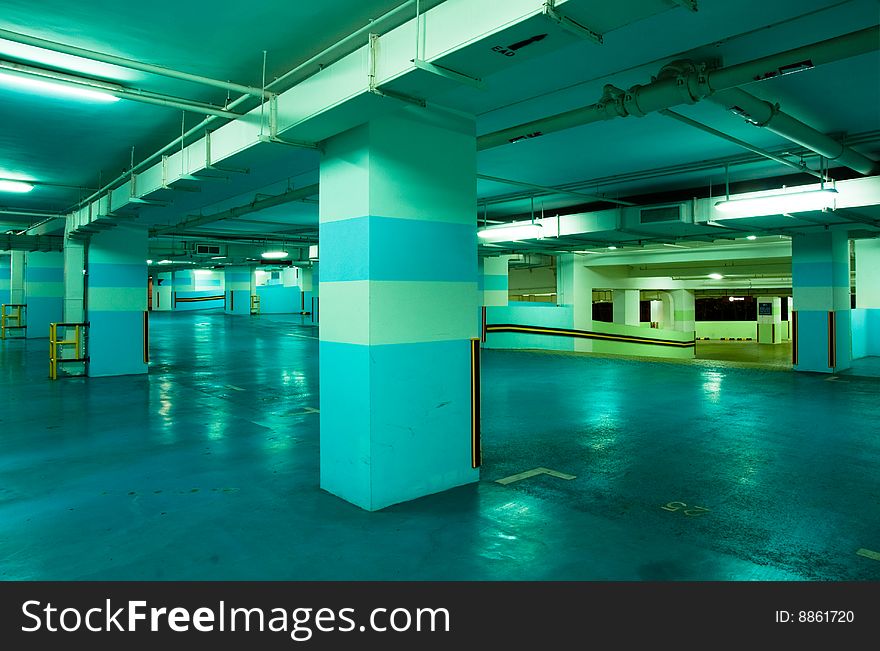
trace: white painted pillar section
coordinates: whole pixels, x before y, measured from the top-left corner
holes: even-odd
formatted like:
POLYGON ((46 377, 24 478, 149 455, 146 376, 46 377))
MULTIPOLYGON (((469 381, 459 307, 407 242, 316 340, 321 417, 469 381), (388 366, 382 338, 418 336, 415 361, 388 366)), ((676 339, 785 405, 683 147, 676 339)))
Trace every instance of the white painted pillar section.
POLYGON ((285 287, 298 287, 297 268, 295 267, 290 267, 288 268, 282 268, 282 285, 285 287))
POLYGON ((682 332, 695 332, 695 296, 692 290, 679 289, 670 292, 673 303, 673 329, 682 332))
POLYGON ((674 307, 674 302, 670 292, 664 292, 660 294, 661 309, 660 328, 661 329, 675 330, 674 307))
POLYGON ((25 301, 25 278, 26 256, 25 251, 12 251, 10 263, 10 304, 23 304, 25 301))
POLYGON ((161 273, 154 273, 153 280, 153 311, 172 311, 173 272, 163 272, 161 273))
POLYGON ((509 276, 508 265, 510 256, 503 256, 485 257, 479 259, 479 273, 478 280, 479 288, 482 292, 483 306, 507 306, 509 297, 509 276))
POLYGON ((782 342, 781 311, 781 297, 757 297, 757 342, 763 344, 776 344, 782 342))
POLYGON ((640 290, 613 290, 612 294, 613 306, 613 323, 618 324, 634 326, 639 326, 640 320, 640 290))
MULTIPOLYGON (((573 306, 573 329, 590 331, 593 327, 592 310, 592 297, 594 286, 595 274, 584 266, 581 257, 575 254, 563 254, 557 258, 557 301, 559 305, 573 306)), ((591 352, 593 342, 589 339, 576 338, 574 342, 575 350, 579 352, 591 352)))
POLYGON ((658 329, 662 321, 663 313, 663 305, 661 300, 650 300, 650 319, 651 323, 657 324, 658 329))
POLYGON ((873 239, 869 240, 854 240, 855 262, 855 276, 856 308, 880 309, 880 239, 873 239))

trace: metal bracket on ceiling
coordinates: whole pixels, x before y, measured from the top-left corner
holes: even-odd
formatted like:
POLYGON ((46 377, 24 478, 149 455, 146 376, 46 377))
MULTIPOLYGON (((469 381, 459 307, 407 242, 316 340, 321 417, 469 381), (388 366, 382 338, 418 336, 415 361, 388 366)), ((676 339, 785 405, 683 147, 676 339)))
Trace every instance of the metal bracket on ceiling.
POLYGON ((128 200, 129 203, 141 204, 145 205, 166 207, 170 205, 170 202, 154 200, 150 199, 146 199, 139 197, 130 197, 128 200))
POLYGON ((403 102, 416 105, 422 108, 427 108, 427 102, 422 99, 391 91, 388 91, 377 88, 371 88, 369 92, 378 96, 391 98, 403 102))
POLYGON ((478 89, 485 89, 486 85, 482 79, 473 77, 450 69, 443 66, 437 65, 421 59, 414 59, 413 63, 415 67, 425 71, 451 80, 460 83, 471 86, 478 89))
POLYGON ((404 102, 425 108, 427 104, 425 100, 394 92, 380 89, 377 83, 376 71, 378 54, 377 51, 380 38, 378 34, 372 33, 369 36, 369 44, 368 85, 367 89, 369 93, 383 97, 392 98, 404 102))
POLYGON ((604 41, 603 36, 599 33, 561 13, 555 6, 555 0, 546 0, 543 5, 542 14, 565 30, 577 36, 585 38, 597 44, 601 45, 604 41))
POLYGON ((304 141, 286 140, 273 135, 263 135, 258 137, 259 142, 283 144, 299 148, 316 150, 320 149, 318 144, 304 141))

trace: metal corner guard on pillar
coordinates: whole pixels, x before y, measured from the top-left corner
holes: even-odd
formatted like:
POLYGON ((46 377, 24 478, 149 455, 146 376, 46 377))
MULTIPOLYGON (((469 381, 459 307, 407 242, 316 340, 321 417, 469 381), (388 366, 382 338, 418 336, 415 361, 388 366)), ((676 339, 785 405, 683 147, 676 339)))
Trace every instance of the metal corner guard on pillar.
POLYGON ((49 334, 49 378, 57 381, 59 364, 74 363, 88 363, 89 359, 87 354, 86 345, 85 329, 89 326, 89 322, 69 323, 50 323, 49 334), (67 346, 73 346, 73 357, 64 357, 64 351, 67 346), (72 339, 65 338, 71 328, 75 331, 72 339), (59 340, 59 329, 64 330, 64 335, 59 340))

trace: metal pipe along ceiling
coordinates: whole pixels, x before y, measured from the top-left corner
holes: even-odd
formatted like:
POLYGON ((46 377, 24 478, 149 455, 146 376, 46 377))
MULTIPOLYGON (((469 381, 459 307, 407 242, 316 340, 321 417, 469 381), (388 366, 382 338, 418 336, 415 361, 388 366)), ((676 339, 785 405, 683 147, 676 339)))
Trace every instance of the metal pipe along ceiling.
POLYGON ((866 175, 876 172, 879 166, 876 162, 849 148, 782 111, 778 107, 739 89, 728 89, 708 98, 741 116, 748 122, 756 126, 765 128, 778 135, 815 152, 828 159, 866 175))
MULTIPOLYGON (((480 136, 477 143, 478 149, 483 150, 594 122, 635 115, 642 116, 681 104, 693 104, 719 91, 811 68, 823 64, 875 51, 880 47, 880 27, 871 27, 828 40, 736 65, 712 71, 704 64, 698 64, 688 61, 678 61, 664 66, 656 80, 647 85, 637 85, 626 91, 607 84, 601 100, 594 104, 480 136)), ((857 163, 861 169, 852 167, 863 174, 865 169, 874 169, 875 163, 857 154, 841 153, 839 144, 822 143, 823 148, 836 153, 834 158, 842 163, 846 160, 857 163), (871 163, 870 168, 864 164, 866 159, 871 163)), ((788 127, 803 138, 805 131, 782 118, 778 123, 781 129, 788 127)), ((810 149, 814 149, 800 140, 795 140, 810 149)))

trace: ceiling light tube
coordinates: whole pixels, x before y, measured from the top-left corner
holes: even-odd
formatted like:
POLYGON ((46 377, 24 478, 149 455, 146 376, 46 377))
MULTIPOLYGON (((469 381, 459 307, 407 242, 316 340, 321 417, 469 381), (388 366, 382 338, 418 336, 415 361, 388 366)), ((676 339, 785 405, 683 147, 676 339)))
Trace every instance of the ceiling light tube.
POLYGON ((543 238, 543 230, 540 224, 536 224, 529 222, 515 222, 513 223, 479 229, 477 234, 480 240, 487 242, 505 242, 530 239, 539 239, 543 238))
POLYGON ((0 192, 21 193, 25 193, 29 192, 34 188, 33 184, 27 182, 12 180, 0 180, 0 192))
POLYGON ((0 66, 0 85, 23 90, 27 92, 58 97, 64 97, 89 100, 97 102, 118 102, 120 98, 110 94, 109 89, 103 90, 84 81, 79 82, 42 75, 34 75, 9 68, 5 66, 0 66))
POLYGON ((274 250, 276 251, 266 251, 260 254, 263 259, 273 259, 271 260, 280 259, 285 259, 288 255, 287 251, 274 250))
POLYGON ((827 188, 819 190, 788 192, 764 196, 730 200, 723 200, 715 203, 715 213, 714 220, 775 215, 800 212, 833 209, 838 192, 834 189, 827 188))

